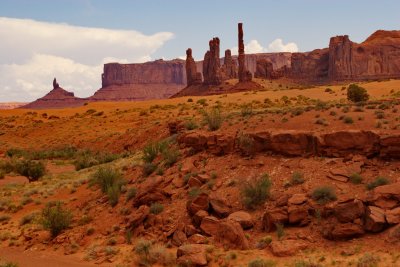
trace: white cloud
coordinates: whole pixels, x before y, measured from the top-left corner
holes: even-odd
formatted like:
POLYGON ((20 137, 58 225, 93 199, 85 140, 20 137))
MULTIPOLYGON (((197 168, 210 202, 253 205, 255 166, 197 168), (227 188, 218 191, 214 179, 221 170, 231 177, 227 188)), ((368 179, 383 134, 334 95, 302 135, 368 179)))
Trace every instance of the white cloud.
POLYGON ((173 33, 167 32, 160 32, 149 36, 136 31, 81 27, 64 24, 52 23, 23 19, 17 19, 0 17, 0 101, 31 101, 46 94, 52 87, 52 78, 56 76, 62 88, 76 92, 77 96, 85 97, 90 95, 101 86, 101 76, 103 64, 109 62, 143 62, 151 60, 151 56, 167 41, 174 37, 173 33))
MULTIPOLYGON (((298 48, 297 44, 292 42, 285 44, 284 44, 282 39, 278 38, 271 42, 267 47, 263 47, 257 40, 252 40, 246 45, 245 46, 245 53, 251 54, 256 53, 278 52, 298 52, 298 48)), ((238 53, 238 47, 231 48, 232 54, 237 55, 238 53)))

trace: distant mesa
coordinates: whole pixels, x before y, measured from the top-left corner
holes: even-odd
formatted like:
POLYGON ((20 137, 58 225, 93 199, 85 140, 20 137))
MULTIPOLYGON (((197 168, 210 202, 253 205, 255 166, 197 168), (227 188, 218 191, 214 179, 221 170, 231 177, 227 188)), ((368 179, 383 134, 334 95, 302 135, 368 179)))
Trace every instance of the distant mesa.
POLYGON ((61 88, 55 77, 53 81, 53 90, 43 97, 23 107, 28 108, 58 108, 78 106, 82 105, 86 102, 99 101, 136 101, 152 99, 159 99, 189 95, 198 95, 217 94, 258 89, 262 87, 252 78, 258 78, 270 80, 279 79, 285 79, 296 84, 313 85, 351 81, 359 81, 400 78, 400 31, 390 31, 378 30, 360 44, 351 41, 347 35, 331 37, 329 47, 302 53, 271 53, 245 54, 243 24, 238 23, 238 56, 232 56, 231 51, 226 50, 222 59, 220 55, 220 39, 216 36, 209 41, 209 48, 204 56, 204 60, 196 62, 192 55, 192 49, 186 49, 186 60, 177 59, 168 61, 160 60, 137 64, 106 63, 101 78, 102 86, 94 95, 88 98, 78 98, 72 93, 61 88), (228 85, 227 80, 235 80, 228 85))

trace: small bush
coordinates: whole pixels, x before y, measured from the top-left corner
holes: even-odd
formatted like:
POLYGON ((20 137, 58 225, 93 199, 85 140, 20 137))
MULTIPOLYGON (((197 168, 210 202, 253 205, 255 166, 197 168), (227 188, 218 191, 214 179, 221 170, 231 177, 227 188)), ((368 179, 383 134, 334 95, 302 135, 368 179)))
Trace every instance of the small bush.
POLYGON ((109 167, 100 167, 92 176, 90 181, 90 185, 96 184, 100 187, 101 191, 107 195, 109 199, 109 203, 114 207, 118 202, 121 191, 121 187, 123 184, 123 179, 121 174, 117 171, 109 167))
POLYGON ((180 153, 178 149, 174 147, 168 147, 164 149, 161 152, 163 158, 163 162, 166 167, 169 167, 176 163, 180 155, 180 153))
POLYGON ((324 187, 319 187, 315 189, 314 190, 312 193, 312 198, 318 202, 320 204, 324 204, 337 199, 336 195, 333 188, 326 186, 322 186, 324 187))
POLYGON ((368 101, 369 97, 369 96, 365 88, 359 86, 355 84, 350 84, 347 90, 347 98, 349 101, 356 102, 363 102, 368 101))
POLYGON ((8 262, 4 263, 0 263, 0 267, 18 267, 18 264, 13 262, 8 262))
POLYGON ((128 201, 136 197, 137 191, 137 189, 133 187, 134 188, 129 188, 126 195, 126 200, 128 201))
POLYGON ((379 257, 372 255, 368 253, 367 253, 363 255, 363 256, 358 259, 357 263, 357 267, 376 267, 380 266, 378 264, 380 260, 379 257))
POLYGON ((353 124, 354 122, 353 118, 349 116, 345 116, 343 119, 343 122, 347 124, 353 124))
POLYGON ((389 180, 385 177, 377 177, 375 180, 368 184, 367 185, 367 189, 370 190, 371 190, 379 186, 380 186, 384 185, 389 184, 389 180))
POLYGON ((193 130, 198 128, 198 126, 196 122, 192 119, 190 119, 186 121, 184 125, 187 130, 193 130))
POLYGON ((298 172, 294 172, 291 177, 290 184, 291 185, 296 185, 303 184, 305 180, 304 179, 304 175, 302 173, 298 172))
POLYGON ((153 163, 144 163, 142 171, 143 176, 146 177, 150 175, 157 169, 157 165, 153 163))
POLYGON ((68 210, 64 208, 62 202, 57 201, 55 202, 49 202, 42 211, 42 220, 41 222, 44 228, 49 230, 53 238, 64 230, 68 228, 71 222, 72 218, 72 213, 68 210))
POLYGON ((161 213, 164 209, 164 206, 161 204, 156 202, 156 203, 151 204, 150 208, 150 212, 153 214, 157 214, 156 215, 161 213))
POLYGON ((16 163, 15 169, 17 173, 28 178, 29 182, 36 181, 40 178, 45 174, 45 167, 43 163, 30 160, 21 160, 16 163))
POLYGON ((241 107, 241 114, 243 117, 247 117, 252 115, 253 113, 253 109, 252 104, 243 104, 241 107))
POLYGON ((204 106, 205 104, 206 106, 207 99, 199 99, 199 101, 198 99, 196 103, 204 106))
POLYGON ((158 156, 159 152, 163 150, 165 148, 166 144, 162 142, 152 142, 148 144, 143 148, 143 154, 142 158, 144 161, 145 162, 149 163, 153 162, 156 157, 158 156))
POLYGON ((284 225, 280 223, 276 223, 275 225, 276 229, 276 233, 277 233, 278 240, 281 240, 285 235, 284 225))
POLYGON ((257 259, 253 260, 248 263, 248 267, 272 267, 276 266, 276 264, 275 262, 271 260, 260 259, 257 259))
POLYGON ((361 184, 363 179, 363 178, 360 174, 356 173, 354 173, 350 175, 349 179, 351 183, 356 184, 361 184))
POLYGON ((254 140, 250 135, 246 134, 240 133, 237 139, 239 147, 244 155, 249 156, 250 156, 254 155, 255 151, 255 147, 254 140))
POLYGON ((242 202, 246 208, 251 209, 255 208, 257 206, 262 204, 266 201, 270 194, 271 182, 269 177, 266 173, 259 178, 253 179, 244 183, 241 189, 242 202))
POLYGON ((211 131, 215 131, 219 129, 221 126, 223 121, 223 117, 222 116, 219 108, 213 108, 208 112, 204 110, 202 113, 205 124, 208 125, 208 129, 211 131))

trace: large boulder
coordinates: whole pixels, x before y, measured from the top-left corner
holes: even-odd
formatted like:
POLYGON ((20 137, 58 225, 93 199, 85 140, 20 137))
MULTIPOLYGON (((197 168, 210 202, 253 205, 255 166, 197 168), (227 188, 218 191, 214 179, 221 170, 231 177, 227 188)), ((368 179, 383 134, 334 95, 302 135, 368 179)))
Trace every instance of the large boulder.
POLYGON ((385 227, 386 226, 385 211, 382 209, 378 207, 374 206, 368 206, 366 210, 366 214, 365 218, 364 229, 371 232, 378 232, 382 231, 385 227))
POLYGON ((198 212, 199 210, 203 210, 207 211, 209 208, 209 198, 208 194, 204 193, 202 193, 200 194, 192 200, 187 202, 187 209, 190 215, 192 216, 198 212))
POLYGON ((364 213, 365 213, 365 209, 364 205, 362 201, 357 199, 351 199, 345 202, 339 203, 334 207, 334 214, 338 220, 342 223, 353 222, 355 219, 363 217, 364 213))
POLYGON ((286 224, 288 221, 288 213, 287 208, 283 207, 281 208, 277 208, 269 210, 266 211, 263 216, 263 220, 262 225, 263 223, 263 228, 266 232, 270 232, 276 229, 276 224, 286 224))
POLYGON ((358 237, 364 234, 364 230, 362 226, 360 224, 350 223, 330 223, 324 227, 323 232, 323 236, 328 239, 333 240, 339 240, 348 239, 356 237, 358 237))
POLYGON ((374 205, 375 206, 385 209, 391 209, 400 205, 400 183, 392 183, 394 184, 390 184, 376 187, 373 191, 372 201, 371 201, 374 205))
POLYGON ((271 150, 277 153, 289 156, 294 156, 311 155, 315 154, 316 148, 316 144, 317 142, 315 137, 311 133, 305 132, 300 132, 293 131, 289 132, 277 132, 271 134, 271 145, 270 143, 271 150))
POLYGON ((254 222, 251 215, 248 213, 244 211, 238 211, 230 214, 227 218, 229 220, 235 221, 239 223, 242 227, 244 229, 248 229, 253 227, 254 226, 254 222))
POLYGON ((400 134, 393 134, 391 135, 383 136, 382 138, 382 135, 380 141, 381 147, 380 156, 384 158, 400 158, 400 134))
POLYGON ((386 220, 389 224, 399 224, 400 222, 400 207, 395 208, 390 210, 386 210, 385 212, 385 216, 386 220))
POLYGON ((299 251, 307 248, 308 244, 307 243, 303 241, 293 240, 284 240, 282 241, 272 241, 270 245, 273 254, 278 257, 292 256, 296 254, 299 251))
POLYGON ((242 229, 241 225, 237 222, 230 220, 223 220, 219 225, 217 235, 217 241, 221 242, 224 246, 225 247, 232 249, 248 249, 249 245, 247 240, 242 229))
POLYGON ((211 211, 221 218, 227 217, 229 214, 231 209, 225 198, 219 197, 214 194, 212 195, 211 195, 209 200, 211 209, 211 211))
POLYGON ((179 247, 177 251, 177 263, 183 266, 205 266, 208 264, 207 255, 207 249, 211 247, 212 246, 200 244, 187 244, 189 245, 184 245, 179 247))
POLYGON ((304 226, 308 224, 310 220, 309 215, 309 211, 310 207, 306 204, 302 204, 304 205, 289 205, 288 210, 288 220, 289 224, 298 224, 302 226, 304 226))
POLYGON ((129 227, 131 228, 135 228, 142 224, 150 214, 150 209, 148 206, 144 205, 142 205, 136 210, 131 213, 129 219, 129 227))
POLYGON ((210 236, 215 236, 218 234, 220 222, 218 219, 212 216, 206 216, 208 217, 204 217, 201 223, 200 228, 204 233, 210 236))

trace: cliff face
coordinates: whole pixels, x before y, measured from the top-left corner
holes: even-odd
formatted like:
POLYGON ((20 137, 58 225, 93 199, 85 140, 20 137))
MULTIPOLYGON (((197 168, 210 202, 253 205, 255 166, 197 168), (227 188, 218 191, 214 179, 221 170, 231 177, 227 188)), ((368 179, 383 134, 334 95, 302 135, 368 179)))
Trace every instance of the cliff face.
POLYGON ((329 48, 315 50, 308 53, 293 53, 291 60, 291 67, 285 75, 296 80, 320 83, 325 82, 352 80, 366 80, 392 78, 400 78, 400 31, 382 31, 380 30, 371 35, 367 40, 360 44, 352 42, 347 35, 333 37, 330 39, 329 48))
POLYGON ((174 60, 170 61, 158 60, 152 62, 148 62, 140 64, 129 64, 109 63, 104 65, 104 72, 102 75, 102 87, 106 87, 110 85, 139 84, 167 84, 186 85, 186 75, 183 60, 174 60))

